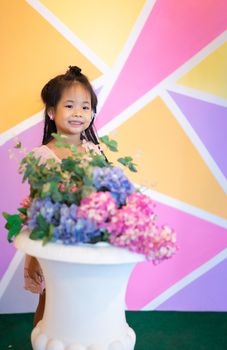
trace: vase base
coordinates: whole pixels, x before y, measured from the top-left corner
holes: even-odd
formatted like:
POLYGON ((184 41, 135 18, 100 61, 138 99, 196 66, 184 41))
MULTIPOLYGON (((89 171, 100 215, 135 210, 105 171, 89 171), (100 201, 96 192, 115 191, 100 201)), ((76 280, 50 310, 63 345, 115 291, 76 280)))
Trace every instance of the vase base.
POLYGON ((56 338, 51 338, 46 335, 41 328, 42 321, 40 321, 33 330, 31 335, 31 339, 33 350, 134 350, 135 343, 136 341, 136 337, 135 333, 132 328, 128 327, 126 332, 124 336, 118 339, 112 340, 107 344, 102 342, 102 340, 97 341, 96 344, 84 345, 79 342, 75 339, 75 342, 69 343, 56 338))

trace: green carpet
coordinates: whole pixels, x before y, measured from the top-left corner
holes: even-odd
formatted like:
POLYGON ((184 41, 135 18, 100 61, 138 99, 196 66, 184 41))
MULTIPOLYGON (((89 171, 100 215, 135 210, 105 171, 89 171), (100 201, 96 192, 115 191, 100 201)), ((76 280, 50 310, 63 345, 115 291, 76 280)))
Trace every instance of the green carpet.
MULTIPOLYGON (((209 312, 204 313, 194 312, 160 312, 156 311, 142 312, 131 312, 126 312, 127 320, 129 324, 135 331, 137 336, 137 340, 135 350, 223 350, 227 350, 227 313, 209 312)), ((30 337, 33 319, 33 314, 10 314, 8 315, 0 315, 0 350, 31 350, 30 337)))

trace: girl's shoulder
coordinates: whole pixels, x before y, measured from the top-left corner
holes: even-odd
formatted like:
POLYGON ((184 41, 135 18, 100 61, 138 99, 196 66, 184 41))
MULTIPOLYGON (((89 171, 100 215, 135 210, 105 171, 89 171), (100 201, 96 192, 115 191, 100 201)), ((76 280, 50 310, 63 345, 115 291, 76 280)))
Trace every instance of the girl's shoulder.
POLYGON ((49 147, 45 145, 41 145, 41 146, 33 148, 31 152, 33 152, 33 153, 36 158, 40 158, 40 162, 42 163, 46 161, 47 159, 54 158, 56 161, 61 162, 61 161, 54 152, 54 151, 49 148, 49 147))

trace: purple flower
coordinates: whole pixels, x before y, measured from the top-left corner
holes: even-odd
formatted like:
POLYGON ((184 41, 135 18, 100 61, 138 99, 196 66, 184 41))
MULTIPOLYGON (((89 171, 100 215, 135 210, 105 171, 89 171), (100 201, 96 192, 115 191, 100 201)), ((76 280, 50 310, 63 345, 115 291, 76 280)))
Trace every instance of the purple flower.
POLYGON ((123 172, 121 168, 117 167, 107 167, 105 168, 95 168, 93 175, 93 183, 98 191, 109 191, 118 204, 118 206, 124 205, 126 201, 127 196, 135 191, 133 184, 130 182, 123 172))
POLYGON ((62 204, 60 210, 60 221, 58 226, 54 228, 53 237, 52 241, 57 241, 66 244, 89 243, 91 239, 99 235, 100 235, 100 231, 96 224, 91 220, 87 218, 77 218, 78 207, 74 204, 67 206, 66 204, 62 204))
POLYGON ((74 232, 75 237, 77 241, 77 242, 81 242, 86 243, 90 242, 92 238, 96 238, 95 237, 100 235, 100 231, 96 225, 92 220, 80 218, 77 222, 75 231, 74 232))
POLYGON ((50 224, 56 225, 59 221, 60 203, 54 203, 49 199, 51 198, 46 198, 44 199, 34 199, 31 204, 31 205, 28 209, 27 215, 28 217, 28 227, 31 229, 38 227, 37 218, 38 215, 41 214, 49 225, 50 224))

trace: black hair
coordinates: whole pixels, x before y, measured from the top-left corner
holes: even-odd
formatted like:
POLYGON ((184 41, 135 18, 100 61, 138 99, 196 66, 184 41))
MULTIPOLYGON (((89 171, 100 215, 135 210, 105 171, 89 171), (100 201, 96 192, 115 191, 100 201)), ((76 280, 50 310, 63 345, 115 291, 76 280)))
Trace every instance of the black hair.
MULTIPOLYGON (((54 120, 49 118, 48 111, 51 107, 54 108, 56 107, 65 89, 70 87, 73 83, 77 82, 83 85, 87 90, 90 94, 91 98, 91 107, 94 114, 96 113, 97 103, 97 97, 88 79, 85 75, 81 73, 81 69, 76 66, 69 66, 69 68, 65 74, 59 75, 50 80, 43 88, 41 92, 41 96, 42 100, 45 105, 45 111, 44 130, 42 144, 45 145, 53 139, 52 133, 56 133, 57 129, 54 120)), ((84 132, 85 136, 81 135, 81 139, 85 138, 87 141, 91 141, 95 144, 99 144, 99 142, 93 125, 94 121, 94 117, 93 116, 91 122, 88 128, 84 132)))

